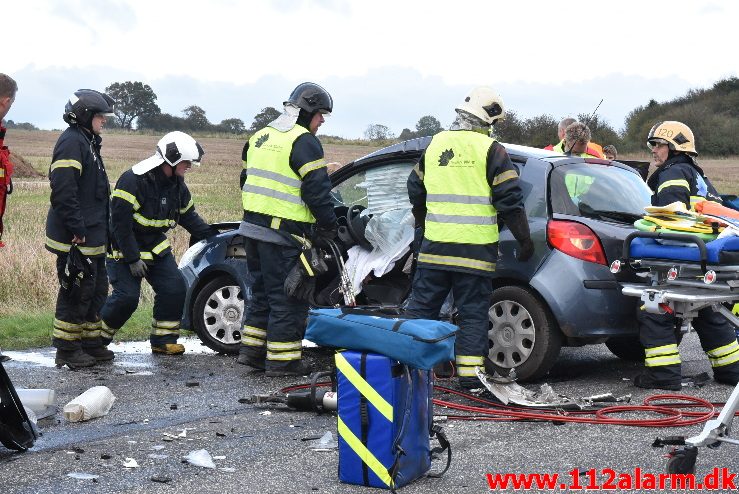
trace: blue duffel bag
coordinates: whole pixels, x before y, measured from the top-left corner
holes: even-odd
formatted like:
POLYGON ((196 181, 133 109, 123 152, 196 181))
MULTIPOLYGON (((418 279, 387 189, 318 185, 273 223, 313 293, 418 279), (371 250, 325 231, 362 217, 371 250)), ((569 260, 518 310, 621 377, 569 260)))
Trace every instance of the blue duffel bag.
POLYGON ((378 310, 355 308, 310 310, 305 338, 321 346, 379 353, 415 368, 429 370, 438 364, 455 359, 454 349, 455 338, 458 327, 450 323, 432 320, 403 318, 396 314, 387 314, 378 310))

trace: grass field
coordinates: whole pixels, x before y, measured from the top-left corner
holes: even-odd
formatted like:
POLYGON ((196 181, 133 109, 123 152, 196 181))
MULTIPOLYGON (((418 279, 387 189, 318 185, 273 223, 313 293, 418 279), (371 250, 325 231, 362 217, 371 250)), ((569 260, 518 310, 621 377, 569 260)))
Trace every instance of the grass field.
MULTIPOLYGON (((3 237, 7 247, 0 249, 0 348, 17 348, 49 344, 58 283, 55 272, 55 256, 44 249, 45 220, 49 204, 49 186, 47 178, 29 179, 15 177, 14 182, 15 190, 9 199, 5 218, 5 231, 3 237)), ((242 214, 239 184, 243 139, 205 137, 199 139, 206 153, 201 167, 193 169, 185 176, 200 215, 208 222, 240 220, 242 214)), ((138 161, 151 155, 160 136, 147 136, 104 132, 102 153, 112 185, 123 172, 138 161)), ((47 174, 53 148, 60 132, 48 131, 16 131, 11 129, 4 140, 12 151, 22 156, 40 172, 47 174)), ((152 292, 145 282, 141 307, 119 334, 123 338, 142 338, 147 334, 151 316, 152 292)), ((345 163, 374 151, 377 147, 357 145, 338 145, 326 144, 325 151, 327 160, 345 163)), ((177 227, 170 234, 176 257, 179 258, 186 248, 189 237, 184 229, 177 227)))
MULTIPOLYGON (((12 348, 48 344, 57 286, 53 255, 44 249, 45 221, 49 198, 49 187, 47 178, 33 179, 15 178, 15 193, 9 198, 5 221, 4 240, 8 246, 0 250, 0 348, 12 348)), ((243 139, 220 137, 198 137, 206 152, 202 167, 190 170, 186 179, 194 198, 197 209, 206 221, 214 222, 240 219, 242 215, 238 180, 241 169, 241 151, 244 143, 243 139)), ((140 160, 151 155, 159 136, 112 133, 104 133, 102 153, 112 186, 122 172, 140 160)), ((50 162, 52 149, 60 132, 48 131, 18 131, 10 129, 5 140, 12 152, 20 154, 39 171, 46 175, 50 162)), ((720 192, 736 194, 739 190, 739 159, 702 160, 701 164, 720 192)), ((132 320, 119 335, 126 338, 139 338, 146 334, 151 311, 152 294, 145 283, 142 305, 132 320)), ((360 145, 325 144, 326 159, 344 164, 373 151, 377 147, 360 145)), ((175 254, 178 259, 187 246, 188 233, 178 227, 170 233, 175 254)), ((645 155, 627 157, 646 160, 650 158, 645 155)))

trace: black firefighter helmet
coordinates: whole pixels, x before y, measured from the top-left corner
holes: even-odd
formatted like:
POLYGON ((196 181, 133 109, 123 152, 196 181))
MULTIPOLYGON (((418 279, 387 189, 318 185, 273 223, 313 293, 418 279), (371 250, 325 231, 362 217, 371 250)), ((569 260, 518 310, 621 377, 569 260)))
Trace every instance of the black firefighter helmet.
POLYGON ((310 82, 305 82, 300 84, 293 90, 288 99, 284 104, 291 103, 310 114, 313 114, 320 111, 322 113, 332 113, 333 101, 331 96, 324 88, 317 84, 310 82))
POLYGON ((103 114, 109 117, 113 115, 115 101, 108 95, 95 90, 87 89, 82 89, 75 91, 66 104, 63 117, 64 121, 70 125, 76 124, 90 129, 93 117, 97 114, 103 114))

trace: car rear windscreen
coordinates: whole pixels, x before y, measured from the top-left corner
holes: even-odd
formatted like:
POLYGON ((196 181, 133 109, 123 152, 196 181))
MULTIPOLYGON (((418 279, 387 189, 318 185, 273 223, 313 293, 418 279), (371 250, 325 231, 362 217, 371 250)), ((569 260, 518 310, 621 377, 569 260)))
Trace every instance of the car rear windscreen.
POLYGON ((630 223, 644 214, 644 207, 650 205, 651 191, 638 173, 612 165, 583 163, 570 164, 557 167, 551 172, 549 185, 551 202, 553 212, 569 215, 595 217, 630 223))

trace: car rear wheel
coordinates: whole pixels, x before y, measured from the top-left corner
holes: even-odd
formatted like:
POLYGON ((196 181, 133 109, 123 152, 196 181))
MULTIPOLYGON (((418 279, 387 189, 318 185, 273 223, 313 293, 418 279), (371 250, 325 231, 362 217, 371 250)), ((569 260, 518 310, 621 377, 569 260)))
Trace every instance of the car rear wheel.
POLYGON ((513 368, 519 381, 530 381, 545 375, 553 365, 558 357, 562 342, 562 336, 547 307, 530 291, 524 288, 515 286, 508 286, 494 290, 488 315, 490 323, 488 334, 489 349, 486 361, 486 370, 490 373, 497 371, 505 374, 513 368))
MULTIPOLYGON (((623 360, 637 362, 645 361, 645 351, 644 347, 641 343, 638 335, 624 337, 617 337, 611 338, 605 342, 606 347, 616 356, 623 360)), ((679 345, 683 338, 684 334, 688 332, 688 328, 686 324, 684 327, 676 327, 675 332, 676 343, 679 345)))
POLYGON ((204 344, 218 353, 237 354, 240 349, 242 325, 244 310, 244 299, 240 287, 230 276, 222 275, 209 282, 201 289, 196 298, 193 310, 193 318, 195 331, 204 344))
POLYGON ((635 335, 631 337, 625 337, 611 338, 605 342, 606 347, 617 357, 623 360, 635 362, 643 361, 645 357, 644 346, 639 342, 639 337, 635 335))

